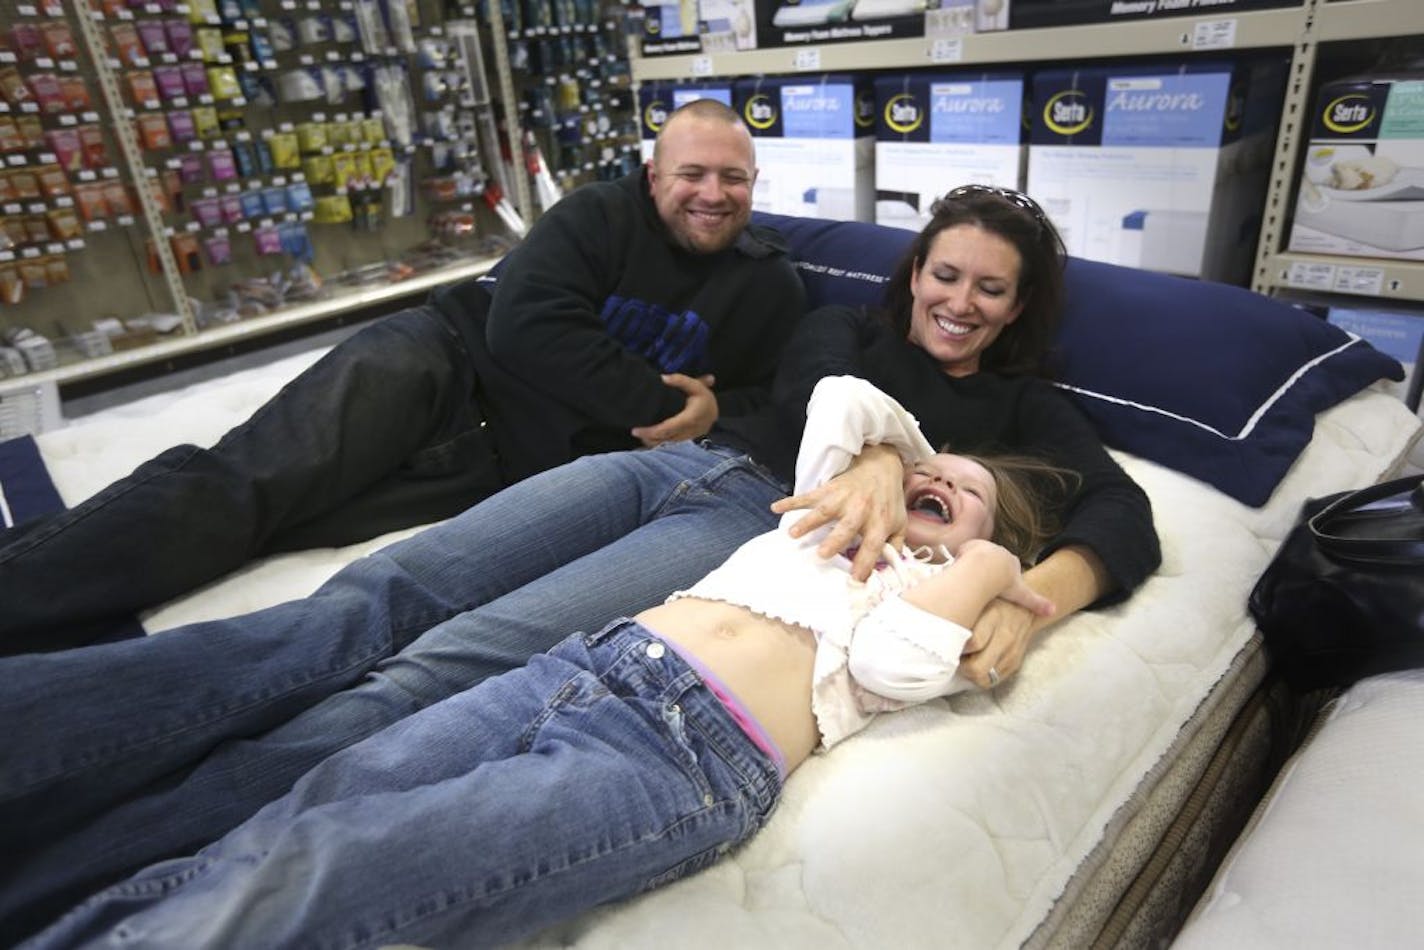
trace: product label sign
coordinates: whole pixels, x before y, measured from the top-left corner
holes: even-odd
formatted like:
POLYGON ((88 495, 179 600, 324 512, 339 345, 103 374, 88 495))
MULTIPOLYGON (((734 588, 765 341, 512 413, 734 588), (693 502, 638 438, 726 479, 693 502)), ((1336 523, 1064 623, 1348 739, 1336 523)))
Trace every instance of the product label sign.
POLYGON ((848 84, 838 85, 788 85, 781 89, 783 135, 792 138, 849 139, 855 136, 855 101, 853 87, 848 84))
POLYGON ((1230 76, 1225 73, 1110 78, 1107 84, 1104 108, 1103 144, 1124 146, 1213 147, 1221 143, 1230 76))

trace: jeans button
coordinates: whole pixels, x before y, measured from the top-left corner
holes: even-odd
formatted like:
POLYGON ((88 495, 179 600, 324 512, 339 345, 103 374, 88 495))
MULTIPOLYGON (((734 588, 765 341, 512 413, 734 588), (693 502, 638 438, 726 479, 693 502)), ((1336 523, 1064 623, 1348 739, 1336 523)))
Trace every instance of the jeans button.
POLYGON ((681 710, 680 705, 676 704, 672 704, 669 708, 669 712, 674 715, 681 715, 681 710))
POLYGON ((713 795, 709 793, 704 795, 703 801, 705 806, 710 807, 715 804, 715 799, 713 795))
POLYGON ((651 642, 646 648, 646 654, 649 658, 656 659, 662 658, 665 654, 666 650, 665 645, 660 642, 651 642))

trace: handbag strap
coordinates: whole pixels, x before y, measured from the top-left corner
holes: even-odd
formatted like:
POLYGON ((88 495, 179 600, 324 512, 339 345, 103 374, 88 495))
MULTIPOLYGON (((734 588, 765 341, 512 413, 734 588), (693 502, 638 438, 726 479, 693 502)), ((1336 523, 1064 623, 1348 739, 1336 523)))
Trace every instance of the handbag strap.
POLYGON ((1316 541, 1331 554, 1358 560, 1404 564, 1424 564, 1424 538, 1364 538, 1333 534, 1328 523, 1333 518, 1371 503, 1410 491, 1410 502, 1424 514, 1424 475, 1411 475, 1343 494, 1309 519, 1308 526, 1316 541))

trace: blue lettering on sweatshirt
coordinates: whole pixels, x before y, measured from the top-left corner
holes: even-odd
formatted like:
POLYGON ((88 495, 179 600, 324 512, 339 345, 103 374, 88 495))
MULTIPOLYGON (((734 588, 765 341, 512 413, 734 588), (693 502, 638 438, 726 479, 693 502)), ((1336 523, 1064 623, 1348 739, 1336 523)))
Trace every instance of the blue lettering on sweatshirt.
POLYGON ((673 313, 655 304, 613 295, 606 300, 601 316, 609 334, 631 351, 646 358, 664 373, 683 373, 689 375, 702 375, 709 371, 708 344, 711 329, 695 312, 673 313))

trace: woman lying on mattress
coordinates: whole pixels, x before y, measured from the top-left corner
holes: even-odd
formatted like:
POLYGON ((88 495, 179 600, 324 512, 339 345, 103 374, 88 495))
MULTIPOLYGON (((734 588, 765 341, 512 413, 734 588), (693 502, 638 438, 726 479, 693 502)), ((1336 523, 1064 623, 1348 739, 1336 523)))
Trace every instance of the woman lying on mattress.
POLYGON ((774 394, 779 416, 759 430, 720 428, 707 440, 589 457, 517 483, 461 515, 348 565, 312 595, 240 617, 194 624, 137 640, 0 660, 0 720, 10 729, 0 759, 0 944, 34 932, 89 895, 161 859, 192 853, 214 841, 290 790, 296 780, 329 756, 410 715, 524 662, 571 630, 597 630, 616 618, 655 606, 712 571, 742 544, 776 526, 776 513, 808 508, 792 536, 834 523, 818 548, 827 557, 863 538, 850 571, 867 578, 884 543, 903 540, 906 520, 901 455, 881 445, 863 450, 844 475, 788 499, 809 396, 820 378, 845 375, 867 380, 915 415, 930 442, 977 454, 1030 454, 1078 476, 1056 531, 1023 577, 1058 608, 1051 619, 1000 597, 978 616, 959 673, 988 688, 1016 672, 1033 637, 1051 621, 1125 597, 1156 567, 1160 556, 1147 497, 1108 455, 1088 421, 1042 377, 1061 295, 1062 241, 1034 202, 1017 193, 971 185, 943 197, 893 277, 883 314, 833 305, 807 315, 783 359, 774 394))
POLYGON ((803 512, 740 547, 725 564, 669 601, 591 634, 575 634, 527 664, 426 709, 321 763, 282 798, 194 857, 158 864, 90 899, 26 945, 34 950, 118 943, 148 947, 253 946, 505 945, 586 910, 678 879, 709 865, 762 827, 778 800, 785 777, 812 754, 862 729, 874 714, 974 686, 954 673, 971 624, 998 597, 1046 617, 1053 606, 1024 582, 1019 568, 1049 536, 1033 479, 1070 477, 1033 460, 934 454, 907 412, 862 379, 823 379, 814 391, 797 471, 798 488, 814 488, 844 468, 866 442, 891 446, 905 459, 906 548, 887 547, 867 584, 851 579, 849 557, 821 558, 815 550, 828 529, 790 537, 803 512))

